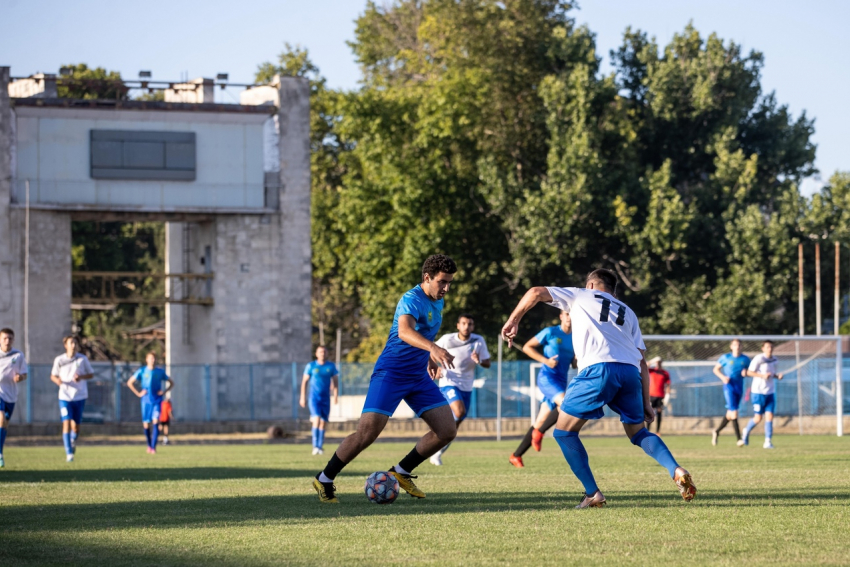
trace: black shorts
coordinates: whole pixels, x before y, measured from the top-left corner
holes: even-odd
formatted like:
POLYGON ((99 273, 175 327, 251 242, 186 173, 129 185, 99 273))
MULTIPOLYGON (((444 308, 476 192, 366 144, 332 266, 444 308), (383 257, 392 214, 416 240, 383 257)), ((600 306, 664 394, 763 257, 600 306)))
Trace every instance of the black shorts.
POLYGON ((664 397, 659 397, 651 396, 650 399, 650 404, 652 408, 657 409, 663 409, 664 404, 663 401, 664 397))
POLYGON ((170 421, 161 421, 160 420, 159 425, 165 426, 169 426, 170 425, 170 421))

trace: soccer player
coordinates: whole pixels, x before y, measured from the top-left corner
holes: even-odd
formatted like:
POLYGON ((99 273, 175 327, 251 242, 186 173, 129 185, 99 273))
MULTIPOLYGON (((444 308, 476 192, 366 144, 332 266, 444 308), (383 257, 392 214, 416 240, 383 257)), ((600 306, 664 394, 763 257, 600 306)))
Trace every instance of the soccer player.
POLYGON ((306 389, 309 381, 310 389, 309 407, 312 429, 313 456, 324 454, 323 447, 325 429, 328 422, 332 395, 335 405, 339 403, 338 398, 338 371, 334 363, 327 361, 328 349, 322 345, 316 349, 316 359, 306 366, 302 377, 300 404, 302 408, 307 406, 306 389))
POLYGON ((51 373, 50 380, 60 388, 58 393, 60 414, 62 422, 62 435, 66 453, 66 461, 71 463, 74 459, 77 439, 79 435, 83 411, 88 395, 88 387, 87 382, 95 376, 87 356, 79 352, 79 346, 77 340, 74 336, 67 336, 62 339, 65 352, 55 358, 51 373))
MULTIPOLYGON (((445 334, 436 341, 437 345, 447 350, 454 358, 454 369, 443 368, 440 374, 439 387, 441 392, 448 402, 454 417, 457 427, 465 419, 470 405, 476 366, 480 365, 484 368, 489 368, 491 364, 490 355, 483 337, 473 333, 475 326, 474 317, 469 314, 461 314, 458 319, 457 326, 457 332, 445 334)), ((442 456, 450 445, 447 445, 430 457, 430 462, 437 467, 442 465, 442 456)))
POLYGON ((637 318, 632 310, 616 298, 617 276, 610 270, 596 269, 587 276, 585 288, 535 287, 527 291, 503 327, 502 334, 509 343, 516 337, 518 326, 523 316, 540 301, 570 312, 579 371, 568 387, 554 435, 571 469, 584 486, 584 494, 577 508, 602 507, 607 502, 596 483, 589 466, 587 453, 579 437, 579 432, 588 420, 602 418, 604 404, 620 415, 626 434, 634 445, 638 446, 667 469, 684 499, 691 502, 697 491, 690 473, 678 464, 661 438, 647 430, 644 423, 654 421, 654 411, 650 404, 648 368, 644 357, 645 347, 637 318))
POLYGON ((0 468, 4 468, 3 448, 6 437, 8 423, 13 413, 17 399, 18 389, 17 384, 27 379, 27 363, 22 352, 13 348, 15 335, 13 329, 3 327, 0 331, 0 468))
POLYGON ((559 317, 561 324, 545 328, 524 344, 522 350, 528 356, 543 365, 537 379, 537 387, 544 399, 535 423, 529 430, 515 451, 509 458, 509 462, 517 468, 524 468, 522 456, 532 445, 538 453, 542 447, 542 442, 545 432, 556 424, 558 417, 558 409, 565 396, 569 366, 576 366, 572 339, 572 324, 568 311, 561 311, 559 317), (542 348, 542 354, 538 349, 542 348))
POLYGON ((146 354, 146 366, 140 368, 132 375, 127 384, 134 394, 141 399, 141 406, 142 420, 148 445, 147 452, 151 454, 156 454, 156 447, 158 439, 158 424, 160 416, 160 409, 163 396, 172 388, 173 383, 162 368, 156 366, 156 355, 153 351, 146 354), (136 381, 140 382, 141 390, 136 389, 136 381))
POLYGON ((169 445, 169 440, 168 438, 171 420, 173 419, 173 408, 171 400, 171 392, 165 395, 160 407, 160 419, 158 427, 161 435, 163 435, 163 445, 169 445))
POLYGON ((712 445, 717 445, 720 433, 730 421, 731 422, 737 439, 738 446, 743 446, 738 420, 738 411, 743 394, 744 374, 751 362, 750 358, 741 352, 741 343, 740 339, 734 339, 730 344, 731 353, 726 353, 720 357, 713 370, 714 374, 723 382, 723 391, 726 404, 726 412, 718 427, 712 432, 712 445))
POLYGON ((775 404, 775 384, 774 379, 779 380, 783 379, 783 374, 776 372, 777 359, 772 356, 774 343, 768 339, 762 346, 762 353, 754 357, 744 375, 753 378, 751 388, 754 415, 745 428, 740 445, 748 445, 750 432, 761 420, 763 414, 765 417, 765 440, 762 448, 773 449, 772 439, 775 404))
POLYGON ((338 503, 333 482, 339 472, 361 452, 375 441, 402 399, 429 425, 430 431, 423 436, 410 453, 388 471, 409 495, 419 498, 427 496, 414 484, 412 470, 455 438, 457 430, 453 415, 433 378, 437 376, 440 367, 453 369, 453 357, 447 350, 433 343, 442 322, 443 299, 449 289, 457 269, 455 262, 446 255, 434 255, 427 258, 422 268, 422 282, 402 296, 397 305, 388 340, 374 368, 358 428, 342 442, 324 469, 313 480, 313 486, 323 503, 338 503))
POLYGON ((671 382, 669 373, 662 368, 663 361, 661 357, 655 357, 648 362, 649 367, 648 371, 650 379, 650 403, 656 413, 656 433, 659 433, 661 425, 665 398, 669 392, 669 387, 671 382))

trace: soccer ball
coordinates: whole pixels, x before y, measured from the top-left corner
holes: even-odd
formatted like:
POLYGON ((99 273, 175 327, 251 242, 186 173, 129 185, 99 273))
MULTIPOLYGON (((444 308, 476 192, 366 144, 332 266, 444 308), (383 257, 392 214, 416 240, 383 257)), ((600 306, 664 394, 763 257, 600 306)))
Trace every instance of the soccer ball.
POLYGON ((384 471, 379 471, 373 473, 367 478, 364 489, 366 496, 370 502, 378 504, 388 504, 393 502, 397 497, 399 493, 399 484, 395 477, 384 471))

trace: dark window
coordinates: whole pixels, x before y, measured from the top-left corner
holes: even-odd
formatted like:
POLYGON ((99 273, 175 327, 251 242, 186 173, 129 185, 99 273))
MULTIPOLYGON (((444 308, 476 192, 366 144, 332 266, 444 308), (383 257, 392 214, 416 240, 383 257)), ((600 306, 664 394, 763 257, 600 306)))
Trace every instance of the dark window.
POLYGON ((91 130, 91 177, 98 179, 173 180, 194 180, 196 172, 195 145, 195 132, 170 132, 107 130, 91 130))

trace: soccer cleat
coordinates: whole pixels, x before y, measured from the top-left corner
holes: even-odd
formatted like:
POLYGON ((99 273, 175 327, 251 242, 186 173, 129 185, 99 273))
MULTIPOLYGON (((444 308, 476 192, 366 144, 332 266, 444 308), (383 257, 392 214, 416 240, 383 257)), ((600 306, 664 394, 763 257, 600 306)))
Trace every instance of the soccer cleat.
POLYGON ((690 502, 695 497, 697 489, 689 472, 679 466, 675 471, 674 481, 682 496, 686 502, 690 502))
POLYGON ((575 506, 575 509, 593 508, 602 508, 606 504, 606 500, 602 492, 598 490, 592 495, 583 494, 582 499, 579 504, 580 505, 575 506))
POLYGON ((737 444, 738 447, 742 447, 746 444, 744 440, 742 439, 738 439, 737 444))
POLYGON ((74 461, 74 455, 72 454, 67 454, 66 457, 66 462, 70 462, 69 463, 74 461))
POLYGON ((316 448, 318 449, 317 454, 319 455, 323 455, 324 453, 323 449, 321 448, 316 448))
POLYGON ((2 468, 6 465, 5 464, 2 454, 0 454, 0 468, 2 468))
POLYGON ((318 447, 313 447, 312 451, 312 455, 314 455, 314 456, 319 454, 319 450, 318 447))
POLYGON ((517 468, 524 468, 524 464, 522 458, 517 456, 513 454, 511 454, 509 458, 509 462, 514 466, 517 468))
POLYGON ((772 443, 771 440, 765 440, 763 447, 765 449, 773 449, 775 448, 772 443))
POLYGON ((156 453, 156 449, 155 448, 151 448, 150 450, 150 454, 153 455, 157 454, 156 453))
POLYGON ((432 456, 429 459, 432 465, 437 466, 442 466, 443 464, 442 462, 440 453, 437 453, 432 456))
POLYGON ((531 444, 535 451, 540 452, 542 447, 542 442, 544 434, 535 428, 532 432, 531 444))
POLYGON ((400 487, 406 491, 410 496, 418 498, 424 498, 426 497, 425 493, 416 486, 412 479, 419 478, 416 476, 407 474, 403 474, 396 471, 394 466, 388 471, 398 482, 400 487))
POLYGON ((169 445, 169 441, 167 436, 164 436, 163 443, 163 445, 169 445))
POLYGON ((713 431, 712 434, 712 445, 715 446, 718 444, 719 433, 717 431, 713 431))
POLYGON ((312 479, 312 485, 318 494, 321 503, 338 504, 339 500, 335 495, 336 486, 332 483, 325 483, 319 482, 318 475, 312 479))

